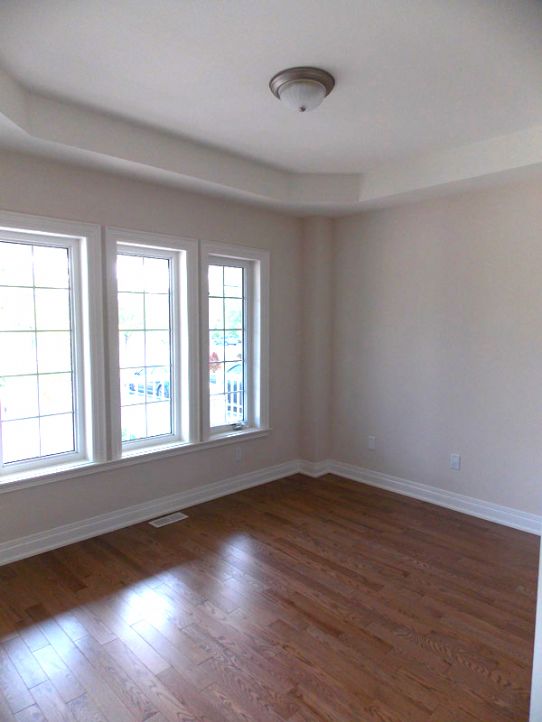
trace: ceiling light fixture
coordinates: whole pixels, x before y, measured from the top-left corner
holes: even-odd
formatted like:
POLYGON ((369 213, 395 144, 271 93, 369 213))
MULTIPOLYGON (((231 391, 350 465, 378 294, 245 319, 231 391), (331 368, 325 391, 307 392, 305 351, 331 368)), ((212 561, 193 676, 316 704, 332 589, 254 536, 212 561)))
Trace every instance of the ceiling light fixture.
POLYGON ((335 80, 331 74, 324 70, 312 67, 294 67, 282 71, 273 76, 270 81, 269 86, 272 93, 289 107, 300 112, 310 111, 319 106, 324 99, 334 88, 335 80))

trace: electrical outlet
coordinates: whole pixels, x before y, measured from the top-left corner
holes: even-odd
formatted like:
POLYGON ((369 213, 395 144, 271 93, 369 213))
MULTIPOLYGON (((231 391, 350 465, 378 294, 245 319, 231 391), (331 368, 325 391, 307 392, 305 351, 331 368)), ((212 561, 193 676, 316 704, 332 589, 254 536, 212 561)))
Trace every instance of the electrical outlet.
POLYGON ((243 451, 241 447, 235 447, 234 450, 234 458, 236 462, 241 462, 243 458, 243 451))
POLYGON ((450 469, 454 470, 455 471, 460 471, 461 467, 461 458, 460 454, 455 453, 451 453, 453 454, 450 454, 450 469))
POLYGON ((367 448, 370 450, 375 450, 376 448, 376 437, 372 435, 369 435, 368 438, 367 448))

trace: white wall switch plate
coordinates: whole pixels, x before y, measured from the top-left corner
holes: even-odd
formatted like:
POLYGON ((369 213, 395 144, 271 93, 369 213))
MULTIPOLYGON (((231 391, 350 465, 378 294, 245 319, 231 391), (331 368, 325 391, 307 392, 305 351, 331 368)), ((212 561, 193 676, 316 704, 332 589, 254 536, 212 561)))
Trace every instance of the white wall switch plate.
POLYGON ((375 450, 376 448, 376 437, 372 435, 368 435, 368 441, 367 448, 370 450, 375 450))
POLYGON ((451 453, 453 454, 450 454, 450 469, 457 471, 461 470, 461 458, 460 454, 455 453, 451 453))

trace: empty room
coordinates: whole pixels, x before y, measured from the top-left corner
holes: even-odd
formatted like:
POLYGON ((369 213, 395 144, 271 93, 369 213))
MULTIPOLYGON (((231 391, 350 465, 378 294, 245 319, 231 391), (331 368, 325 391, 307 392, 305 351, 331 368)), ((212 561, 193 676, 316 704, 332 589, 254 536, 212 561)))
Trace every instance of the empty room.
POLYGON ((542 2, 530 0, 0 0, 0 722, 542 722, 542 2))

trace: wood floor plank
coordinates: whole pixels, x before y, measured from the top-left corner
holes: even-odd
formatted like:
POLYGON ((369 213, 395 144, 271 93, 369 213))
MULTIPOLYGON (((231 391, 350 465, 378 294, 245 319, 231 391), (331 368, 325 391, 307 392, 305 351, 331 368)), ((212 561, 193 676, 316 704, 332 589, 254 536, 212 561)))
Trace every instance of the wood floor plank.
POLYGON ((0 690, 0 719, 4 722, 14 722, 15 716, 12 711, 4 694, 0 690))
POLYGON ((109 722, 110 717, 116 722, 134 722, 134 718, 128 709, 110 686, 108 678, 101 673, 100 669, 92 665, 69 637, 58 623, 56 619, 52 618, 41 622, 40 626, 52 646, 80 683, 109 722))
POLYGON ((64 702, 69 702, 83 694, 84 690, 80 684, 65 664, 50 644, 35 651, 34 656, 64 702))
POLYGON ((80 696, 68 702, 68 707, 73 717, 76 722, 108 722, 108 721, 93 702, 88 694, 85 693, 80 696))
POLYGON ((182 676, 176 668, 171 668, 158 676, 159 680, 169 691, 173 696, 176 701, 176 705, 180 703, 185 711, 185 716, 180 718, 184 721, 185 717, 188 722, 195 720, 203 722, 224 722, 223 710, 216 703, 209 694, 210 685, 206 686, 203 690, 196 687, 191 680, 182 676))
POLYGON ((0 645, 0 693, 2 693, 9 707, 14 714, 25 708, 32 705, 33 699, 26 685, 11 661, 7 653, 0 645))
POLYGON ((525 722, 528 714, 538 563, 539 539, 534 536, 330 475, 317 480, 297 475, 188 509, 187 521, 157 529, 143 523, 0 568, 0 721, 12 722, 525 722))
POLYGON ((75 722, 70 710, 60 697, 54 687, 48 680, 37 685, 32 688, 32 694, 40 711, 48 722, 75 722))
MULTIPOLYGON (((162 681, 162 675, 170 674, 174 670, 170 667, 157 674, 152 674, 144 664, 118 639, 106 645, 106 649, 111 656, 125 671, 142 690, 161 715, 168 720, 183 719, 183 715, 192 715, 182 697, 176 696, 162 681)), ((197 695, 201 690, 194 688, 197 695)))
POLYGON ((16 636, 4 642, 4 647, 13 664, 26 685, 29 689, 40 683, 47 681, 47 676, 36 660, 34 656, 20 636, 16 636))
POLYGON ((158 711, 152 704, 139 687, 125 671, 108 653, 106 649, 93 638, 89 636, 77 641, 77 646, 96 670, 98 670, 102 678, 107 680, 108 685, 127 708, 134 719, 143 722, 158 711))
POLYGON ((26 708, 18 713, 15 718, 16 722, 48 722, 40 708, 35 704, 26 708))
POLYGON ((32 653, 48 645, 47 640, 37 625, 31 623, 31 620, 28 620, 18 629, 19 635, 32 653))
POLYGON ((188 679, 199 689, 204 688, 210 683, 204 670, 198 664, 211 656, 206 653, 188 637, 179 647, 174 644, 151 624, 142 622, 133 626, 136 630, 150 645, 154 647, 161 656, 168 661, 171 666, 188 679))
POLYGON ((148 668, 154 674, 158 674, 167 669, 170 665, 135 631, 133 627, 116 614, 114 610, 102 600, 98 600, 92 604, 95 614, 100 617, 116 636, 116 638, 122 640, 126 645, 148 668))

